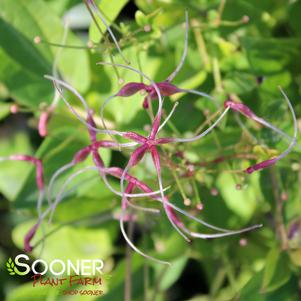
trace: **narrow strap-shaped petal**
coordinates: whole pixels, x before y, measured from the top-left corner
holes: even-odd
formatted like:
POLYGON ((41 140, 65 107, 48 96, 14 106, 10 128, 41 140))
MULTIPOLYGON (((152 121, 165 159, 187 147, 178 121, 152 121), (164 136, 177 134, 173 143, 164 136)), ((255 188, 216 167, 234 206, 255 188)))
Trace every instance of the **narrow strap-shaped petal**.
POLYGON ((148 148, 148 146, 146 145, 142 145, 135 150, 130 157, 128 164, 129 168, 130 168, 138 164, 142 159, 144 155, 148 148))
POLYGON ((139 143, 144 143, 148 140, 146 138, 141 135, 138 134, 133 132, 125 132, 123 135, 124 138, 127 138, 135 141, 139 143))
POLYGON ((249 174, 250 174, 254 172, 255 171, 263 169, 269 167, 273 165, 277 162, 277 158, 272 158, 274 159, 269 159, 256 164, 249 167, 244 171, 249 174))
POLYGON ((94 143, 95 143, 97 139, 96 136, 97 132, 95 131, 96 125, 96 124, 93 117, 93 112, 90 110, 88 110, 87 115, 87 124, 89 125, 88 129, 90 137, 91 142, 94 143))
POLYGON ((177 93, 181 92, 181 89, 180 89, 174 85, 166 81, 164 82, 157 83, 157 85, 159 88, 162 96, 170 96, 177 93))
POLYGON ((240 113, 253 120, 257 120, 258 117, 256 115, 249 107, 242 103, 236 102, 230 99, 229 99, 225 101, 224 106, 226 108, 228 107, 235 111, 236 111, 240 113))
POLYGON ((154 120, 152 126, 150 136, 149 134, 149 139, 154 140, 156 136, 159 128, 160 127, 161 115, 157 115, 154 120))
POLYGON ((77 164, 86 160, 86 159, 89 155, 91 151, 91 146, 88 146, 84 148, 77 152, 73 157, 72 163, 77 164))
POLYGON ((116 95, 116 96, 125 97, 131 96, 136 93, 146 88, 146 86, 144 83, 134 82, 130 82, 123 86, 116 95))

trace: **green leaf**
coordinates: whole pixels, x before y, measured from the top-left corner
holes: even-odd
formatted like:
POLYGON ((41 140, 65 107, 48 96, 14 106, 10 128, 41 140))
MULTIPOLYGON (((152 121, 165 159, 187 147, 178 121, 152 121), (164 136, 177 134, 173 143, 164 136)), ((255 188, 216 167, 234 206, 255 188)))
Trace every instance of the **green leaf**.
POLYGON ((277 248, 273 248, 268 254, 263 276, 261 291, 264 292, 270 292, 275 290, 282 286, 289 280, 291 276, 291 272, 289 266, 289 258, 286 252, 282 251, 277 248))
POLYGON ((7 271, 8 271, 10 275, 15 275, 14 267, 15 265, 11 258, 10 257, 6 263, 6 265, 7 271))
POLYGON ((297 49, 301 48, 301 40, 293 38, 282 39, 268 38, 270 39, 244 37, 242 40, 242 44, 246 51, 249 62, 254 72, 258 75, 266 75, 274 73, 281 72, 290 64, 295 63, 299 53, 297 49))
POLYGON ((61 295, 61 290, 66 289, 68 289, 66 285, 58 287, 53 287, 49 285, 44 286, 40 286, 38 285, 34 287, 33 286, 32 281, 29 282, 24 284, 19 285, 12 290, 10 292, 7 296, 6 301, 37 301, 46 300, 51 298, 55 298, 57 295, 59 299, 65 301, 66 299, 65 297, 61 295))
MULTIPOLYGON (((41 256, 41 245, 32 251, 35 257, 39 256, 48 262, 58 258, 64 261, 70 259, 73 263, 80 259, 92 259, 99 258, 105 261, 112 253, 112 242, 107 230, 99 228, 92 229, 70 226, 69 225, 63 227, 45 239, 43 253, 41 256)), ((20 223, 13 231, 13 240, 18 247, 23 248, 23 241, 26 233, 36 221, 20 223)), ((33 245, 44 236, 43 231, 40 227, 33 240, 33 245)), ((45 227, 46 232, 51 231, 58 226, 54 224, 45 227)))
MULTIPOLYGON (((1 193, 5 195, 8 200, 14 200, 21 189, 28 175, 33 167, 29 162, 13 161, 2 161, 0 164, 0 189, 1 193)), ((14 154, 31 154, 32 152, 28 136, 21 132, 21 133, 13 134, 11 133, 8 137, 0 139, 1 156, 8 156, 14 154)))
POLYGON ((225 90, 229 93, 242 94, 246 93, 254 89, 257 85, 255 76, 253 75, 241 72, 234 72, 233 74, 229 73, 223 82, 225 90))
MULTIPOLYGON (((13 2, 6 0, 0 0, 1 9, 0 16, 0 30, 8 33, 0 36, 0 62, 0 80, 4 82, 10 92, 11 96, 27 106, 37 108, 39 103, 42 101, 50 102, 53 92, 53 88, 50 82, 46 81, 42 76, 46 73, 51 74, 52 62, 58 50, 45 44, 41 44, 35 45, 33 41, 35 36, 40 36, 43 40, 60 43, 63 36, 64 29, 59 17, 55 15, 45 2, 40 0, 17 0, 13 2)), ((63 49, 60 53, 58 66, 59 70, 67 81, 81 91, 85 91, 88 87, 90 83, 89 64, 87 54, 85 50, 80 51, 72 49, 63 49)), ((81 41, 69 32, 66 44, 80 45, 81 41)))
POLYGON ((260 196, 259 181, 259 174, 254 173, 250 178, 252 185, 248 185, 247 189, 241 190, 235 189, 236 182, 231 174, 227 173, 221 173, 218 177, 217 181, 217 185, 219 190, 228 207, 245 221, 249 221, 256 209, 257 205, 258 196, 260 196))
POLYGON ((291 26, 300 37, 301 34, 301 25, 300 21, 301 9, 301 3, 300 1, 296 1, 289 6, 289 16, 288 20, 291 26))
MULTIPOLYGON (((108 25, 110 26, 115 20, 116 19, 123 8, 128 2, 130 0, 101 0, 98 6, 108 25)), ((98 30, 95 24, 93 22, 90 27, 89 33, 89 37, 93 42, 97 42, 101 39, 101 35, 98 30)), ((99 17, 95 15, 95 16, 102 31, 104 33, 106 32, 106 28, 105 26, 99 17)))
MULTIPOLYGON (((171 262, 171 266, 168 268, 166 272, 162 278, 160 282, 160 289, 163 291, 167 290, 170 286, 171 286, 177 281, 184 269, 188 259, 186 256, 182 256, 182 257, 176 259, 171 262)), ((162 270, 161 268, 160 271, 162 270)))
POLYGON ((0 121, 6 117, 6 116, 10 114, 10 104, 2 103, 0 103, 0 121))
POLYGON ((135 14, 135 19, 137 24, 141 27, 142 27, 148 24, 148 20, 145 14, 139 10, 137 10, 135 14))

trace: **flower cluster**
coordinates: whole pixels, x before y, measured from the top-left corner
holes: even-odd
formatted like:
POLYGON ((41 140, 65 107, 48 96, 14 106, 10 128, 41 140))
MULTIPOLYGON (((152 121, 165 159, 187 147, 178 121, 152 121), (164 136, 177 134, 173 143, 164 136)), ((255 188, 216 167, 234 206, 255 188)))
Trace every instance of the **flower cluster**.
MULTIPOLYGON (((73 114, 86 127, 90 140, 90 144, 75 153, 70 163, 63 166, 54 173, 47 186, 44 184, 42 160, 26 155, 14 155, 0 158, 1 161, 6 160, 25 161, 36 165, 36 181, 39 192, 38 209, 38 221, 27 234, 24 240, 24 249, 29 253, 32 249, 31 241, 39 227, 48 215, 51 220, 56 207, 63 200, 65 187, 78 175, 88 170, 96 170, 108 189, 121 198, 121 214, 119 218, 120 228, 123 235, 128 244, 137 252, 147 258, 163 264, 169 264, 168 262, 159 260, 144 253, 136 247, 127 234, 124 228, 124 223, 127 219, 127 211, 130 206, 135 210, 140 210, 148 212, 157 212, 157 209, 135 205, 130 199, 144 197, 157 202, 161 202, 166 216, 173 227, 185 240, 189 241, 194 238, 206 239, 227 236, 241 233, 261 227, 261 224, 238 230, 229 230, 214 226, 178 207, 170 200, 163 185, 162 174, 162 146, 169 144, 191 143, 204 137, 217 127, 224 117, 231 110, 243 115, 247 118, 268 128, 287 139, 290 143, 287 149, 278 156, 255 164, 244 170, 248 174, 273 165, 288 154, 296 144, 297 128, 296 116, 289 100, 285 93, 279 88, 293 116, 294 128, 294 135, 291 137, 250 110, 245 104, 235 101, 229 97, 224 103, 224 108, 219 108, 219 102, 208 94, 198 91, 178 87, 171 83, 183 66, 187 54, 189 25, 188 12, 186 12, 186 26, 183 53, 179 65, 165 81, 157 83, 140 71, 128 65, 117 64, 113 62, 99 62, 98 65, 105 65, 117 68, 122 68, 136 73, 150 83, 134 82, 127 83, 105 101, 100 110, 100 117, 104 126, 100 130, 96 125, 94 118, 95 113, 91 109, 88 104, 75 88, 59 78, 55 63, 53 74, 44 76, 54 84, 55 90, 54 100, 49 108, 41 114, 38 129, 42 137, 47 135, 47 124, 51 114, 55 110, 58 100, 62 99, 73 114), (170 119, 176 107, 176 105, 164 121, 163 114, 164 98, 180 92, 196 94, 209 99, 218 107, 220 115, 206 130, 195 136, 187 138, 175 137, 160 137, 160 132, 170 119), (152 101, 158 100, 158 108, 152 120, 148 135, 144 136, 131 131, 122 132, 114 129, 107 129, 103 116, 105 108, 114 97, 130 97, 140 91, 144 91, 146 95, 143 101, 143 107, 147 110, 152 105, 152 101), (150 153, 156 173, 157 190, 151 187, 131 174, 131 169, 138 165, 147 153, 150 153), (117 166, 106 166, 99 152, 101 148, 120 150, 126 148, 131 150, 129 160, 124 168, 117 166), (81 169, 73 174, 67 179, 58 193, 53 197, 53 187, 57 178, 65 171, 86 160, 88 156, 92 157, 94 165, 81 169), (209 234, 193 231, 188 228, 180 216, 184 216, 218 232, 209 234), (79 115, 67 99, 64 89, 73 94, 80 102, 85 110, 85 118, 79 115), (108 140, 99 139, 100 135, 118 136, 129 141, 125 143, 119 143, 116 139, 108 140), (120 190, 113 189, 108 180, 108 175, 120 180, 120 190), (42 203, 44 198, 48 199, 49 206, 43 211, 42 203), (137 189, 140 193, 133 193, 137 189)), ((94 2, 90 0, 85 2, 96 23, 95 14, 102 20, 123 59, 127 62, 115 37, 94 2)), ((212 162, 217 163, 227 159, 223 157, 212 162)), ((63 45, 66 38, 64 36, 63 45)))

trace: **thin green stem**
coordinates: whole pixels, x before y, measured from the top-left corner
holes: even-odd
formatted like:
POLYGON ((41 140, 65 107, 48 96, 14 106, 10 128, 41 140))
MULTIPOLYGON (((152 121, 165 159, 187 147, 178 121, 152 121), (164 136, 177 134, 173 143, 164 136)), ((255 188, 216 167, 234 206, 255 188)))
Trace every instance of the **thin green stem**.
POLYGON ((199 26, 199 22, 195 19, 193 19, 191 23, 192 23, 192 26, 196 26, 196 27, 193 27, 193 31, 197 45, 200 55, 201 59, 203 62, 205 69, 210 65, 210 62, 208 53, 204 39, 201 31, 201 27, 198 27, 197 26, 199 26))
POLYGON ((223 88, 221 74, 218 59, 215 55, 212 58, 213 75, 216 89, 218 93, 219 93, 223 92, 223 88))
POLYGON ((229 281, 231 287, 234 292, 236 293, 238 290, 236 283, 235 276, 233 269, 233 268, 226 253, 224 252, 223 251, 222 258, 225 269, 226 274, 229 281))
POLYGON ((183 199, 184 200, 188 199, 187 198, 186 194, 184 190, 180 180, 178 176, 175 171, 171 168, 170 171, 171 171, 174 178, 179 189, 181 195, 183 199))
POLYGON ((158 277, 154 287, 153 295, 151 299, 151 301, 156 301, 157 299, 157 295, 160 291, 160 284, 168 268, 168 266, 164 266, 162 269, 162 270, 159 276, 158 277))
POLYGON ((214 279, 210 288, 210 295, 213 299, 214 301, 214 298, 222 286, 224 282, 226 274, 225 270, 226 269, 222 268, 220 269, 219 269, 214 279))

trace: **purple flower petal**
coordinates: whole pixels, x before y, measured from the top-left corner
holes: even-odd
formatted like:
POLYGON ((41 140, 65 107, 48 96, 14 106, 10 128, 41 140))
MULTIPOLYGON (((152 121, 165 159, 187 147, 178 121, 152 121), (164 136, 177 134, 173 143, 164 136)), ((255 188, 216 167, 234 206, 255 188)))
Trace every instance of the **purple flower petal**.
POLYGON ((263 161, 247 168, 245 171, 246 173, 250 174, 254 172, 255 171, 263 169, 269 167, 273 165, 277 162, 277 157, 275 158, 263 161))
POLYGON ((140 162, 148 148, 148 145, 145 144, 139 147, 134 151, 130 157, 128 164, 129 167, 132 167, 136 165, 140 162))
POLYGON ((131 82, 122 87, 116 95, 119 96, 123 97, 127 97, 132 95, 136 93, 141 90, 145 89, 146 87, 147 86, 143 83, 141 83, 131 82))
POLYGON ((90 137, 92 143, 96 142, 96 131, 92 128, 96 128, 96 124, 93 117, 93 112, 91 109, 88 113, 87 120, 87 124, 91 127, 88 127, 88 129, 90 137))
POLYGON ((125 138, 127 138, 135 141, 139 143, 144 143, 146 142, 146 138, 136 133, 132 132, 127 132, 122 136, 125 138))
POLYGON ((87 158, 91 151, 91 147, 89 146, 84 148, 79 151, 74 155, 72 163, 73 162, 75 164, 80 163, 78 162, 82 162, 87 158))
POLYGON ((251 111, 251 109, 244 104, 242 103, 236 102, 230 99, 229 99, 225 101, 224 106, 225 108, 229 107, 233 110, 241 113, 247 117, 252 119, 255 120, 256 120, 257 116, 251 111))
POLYGON ((149 139, 153 140, 154 139, 155 139, 157 133, 159 128, 161 119, 161 115, 159 115, 161 114, 157 115, 153 122, 151 132, 149 136, 149 139))
MULTIPOLYGON (((162 83, 157 83, 157 85, 163 97, 164 96, 170 96, 177 93, 181 92, 181 89, 178 88, 174 85, 168 82, 160 82, 162 83)), ((157 95, 155 92, 155 97, 157 97, 157 95)), ((154 97, 154 95, 151 96, 154 97)))
MULTIPOLYGON (((166 211, 171 220, 180 228, 184 228, 182 227, 184 226, 182 222, 177 216, 173 209, 169 206, 167 206, 167 210, 166 211)), ((168 201, 167 199, 166 197, 166 201, 168 201)))

